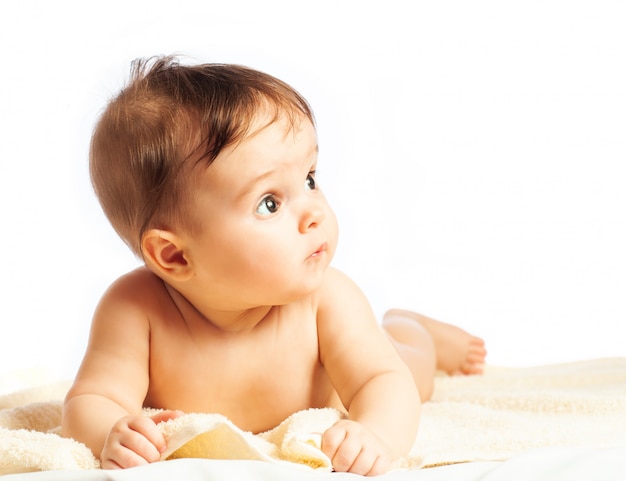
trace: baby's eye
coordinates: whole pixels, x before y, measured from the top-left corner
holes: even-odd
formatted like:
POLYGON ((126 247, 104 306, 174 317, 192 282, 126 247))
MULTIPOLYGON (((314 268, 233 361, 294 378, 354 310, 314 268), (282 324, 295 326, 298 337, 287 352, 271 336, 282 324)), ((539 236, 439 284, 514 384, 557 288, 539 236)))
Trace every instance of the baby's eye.
POLYGON ((258 206, 257 205, 256 213, 265 216, 271 215, 277 211, 279 207, 279 202, 275 199, 273 195, 268 195, 263 198, 258 206))
POLYGON ((315 177, 315 171, 308 173, 306 180, 305 181, 305 188, 309 190, 315 190, 317 187, 315 177))

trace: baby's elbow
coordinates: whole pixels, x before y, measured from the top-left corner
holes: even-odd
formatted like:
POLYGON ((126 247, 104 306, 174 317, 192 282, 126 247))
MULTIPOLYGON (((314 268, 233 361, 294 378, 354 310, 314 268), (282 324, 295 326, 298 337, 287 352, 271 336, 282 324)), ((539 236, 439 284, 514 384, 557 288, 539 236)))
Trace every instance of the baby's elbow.
POLYGON ((72 396, 70 391, 66 396, 62 407, 61 416, 61 427, 60 436, 67 438, 73 438, 75 434, 74 429, 73 430, 75 424, 74 420, 75 416, 74 396, 72 396))
POLYGON ((61 436, 68 438, 80 439, 82 432, 82 428, 86 425, 87 413, 95 411, 92 406, 93 402, 91 395, 80 391, 75 384, 67 393, 63 403, 61 414, 61 436))
POLYGON ((434 391, 434 379, 430 377, 425 377, 427 378, 422 378, 418 380, 416 378, 416 385, 418 392, 419 401, 425 402, 431 399, 434 391))

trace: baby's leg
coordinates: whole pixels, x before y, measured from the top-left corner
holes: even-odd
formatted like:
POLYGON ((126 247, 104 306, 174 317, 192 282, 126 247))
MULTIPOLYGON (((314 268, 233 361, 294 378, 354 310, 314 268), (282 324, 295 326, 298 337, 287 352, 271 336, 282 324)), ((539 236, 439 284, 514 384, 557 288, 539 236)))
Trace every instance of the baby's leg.
POLYGON ((437 321, 410 311, 392 309, 385 314, 382 325, 390 337, 401 357, 410 368, 423 401, 428 400, 431 396, 434 383, 434 375, 436 370, 442 370, 449 374, 477 374, 481 373, 486 354, 483 340, 474 336, 455 326, 437 321))

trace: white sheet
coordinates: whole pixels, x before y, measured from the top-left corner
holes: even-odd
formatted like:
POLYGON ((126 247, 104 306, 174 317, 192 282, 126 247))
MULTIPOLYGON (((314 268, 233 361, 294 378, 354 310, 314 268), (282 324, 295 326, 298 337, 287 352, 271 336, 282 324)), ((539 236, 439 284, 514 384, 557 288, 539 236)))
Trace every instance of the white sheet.
MULTIPOLYGON (((393 471, 374 479, 382 481, 571 481, 625 481, 626 448, 544 448, 518 455, 505 462, 472 462, 422 469, 393 471)), ((196 459, 179 459, 131 469, 115 471, 53 471, 2 476, 2 481, 136 481, 140 480, 161 481, 223 481, 227 480, 248 481, 355 481, 365 478, 347 473, 331 473, 312 470, 306 466, 266 463, 261 461, 231 461, 196 459)))

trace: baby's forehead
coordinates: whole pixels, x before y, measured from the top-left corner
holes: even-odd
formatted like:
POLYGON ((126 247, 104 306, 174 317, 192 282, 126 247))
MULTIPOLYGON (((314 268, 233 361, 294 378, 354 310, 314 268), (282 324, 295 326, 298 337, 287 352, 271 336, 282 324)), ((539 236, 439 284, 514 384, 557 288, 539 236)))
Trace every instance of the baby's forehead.
POLYGON ((278 124, 284 127, 285 135, 299 133, 305 126, 311 126, 315 131, 315 126, 311 119, 302 112, 298 110, 275 106, 274 107, 262 106, 252 115, 249 125, 240 141, 243 142, 252 138, 267 128, 275 124, 278 124))
POLYGON ((250 178, 258 177, 262 178, 266 172, 277 172, 283 169, 296 164, 307 165, 307 169, 317 161, 318 146, 316 130, 312 121, 304 114, 291 115, 287 112, 276 115, 272 112, 265 111, 258 114, 250 124, 245 133, 236 141, 225 147, 207 167, 199 172, 204 172, 203 178, 211 183, 217 181, 226 173, 231 185, 237 184, 241 181, 249 183, 250 178))

